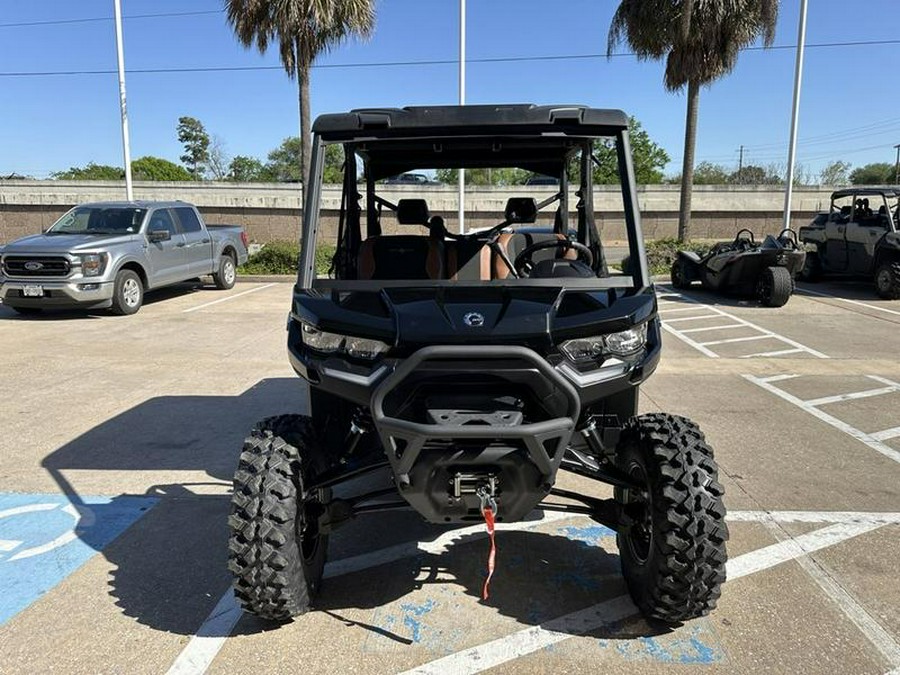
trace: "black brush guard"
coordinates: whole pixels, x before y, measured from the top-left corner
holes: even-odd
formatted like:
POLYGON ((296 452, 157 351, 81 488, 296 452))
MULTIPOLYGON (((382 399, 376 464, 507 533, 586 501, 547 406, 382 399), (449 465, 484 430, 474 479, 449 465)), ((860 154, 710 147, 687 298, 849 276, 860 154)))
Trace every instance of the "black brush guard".
POLYGON ((498 502, 498 520, 513 521, 523 518, 549 493, 580 414, 580 400, 574 388, 540 356, 527 348, 508 346, 432 346, 416 351, 376 388, 371 401, 372 416, 402 497, 430 522, 460 522, 481 520, 480 500, 475 491, 488 491, 498 502), (457 399, 477 403, 470 409, 460 410, 452 404, 457 399), (504 399, 508 402, 492 408, 486 401, 504 399))

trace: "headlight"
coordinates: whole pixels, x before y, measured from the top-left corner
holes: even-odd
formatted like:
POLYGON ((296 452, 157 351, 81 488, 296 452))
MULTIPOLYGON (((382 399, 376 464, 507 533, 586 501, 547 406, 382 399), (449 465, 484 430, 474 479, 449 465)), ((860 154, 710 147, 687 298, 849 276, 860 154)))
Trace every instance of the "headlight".
POLYGON ((633 355, 645 346, 647 334, 647 324, 645 323, 634 328, 619 332, 598 336, 569 340, 561 344, 560 348, 567 357, 575 362, 581 363, 596 359, 604 354, 623 356, 633 355))
POLYGON ((82 254, 79 256, 81 260, 82 275, 86 277, 100 276, 102 273, 105 266, 106 257, 105 254, 82 254))
POLYGON ((306 323, 301 323, 301 329, 302 339, 305 345, 316 351, 327 353, 343 352, 352 357, 370 360, 389 349, 389 345, 377 340, 343 335, 322 331, 306 323))

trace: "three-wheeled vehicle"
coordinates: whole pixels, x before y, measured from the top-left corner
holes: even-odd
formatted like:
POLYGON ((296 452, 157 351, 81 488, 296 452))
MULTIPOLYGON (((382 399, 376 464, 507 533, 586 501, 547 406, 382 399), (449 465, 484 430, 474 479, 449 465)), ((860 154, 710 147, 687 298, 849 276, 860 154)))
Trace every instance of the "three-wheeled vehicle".
POLYGON ((679 251, 671 269, 671 282, 676 289, 687 289, 695 281, 701 282, 704 288, 731 295, 752 296, 765 306, 780 307, 786 304, 793 292, 795 276, 803 266, 805 254, 798 244, 797 234, 787 228, 777 236, 767 235, 761 243, 756 242, 752 231, 742 228, 732 241, 716 243, 704 256, 692 251, 679 251))

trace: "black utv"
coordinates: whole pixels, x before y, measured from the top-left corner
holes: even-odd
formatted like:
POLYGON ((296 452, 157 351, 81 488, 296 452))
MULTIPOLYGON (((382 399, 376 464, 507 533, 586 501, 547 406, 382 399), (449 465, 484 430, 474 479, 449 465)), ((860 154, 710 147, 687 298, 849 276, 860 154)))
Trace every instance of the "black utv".
POLYGON ((814 282, 826 275, 869 278, 874 280, 877 293, 884 299, 900 299, 900 190, 893 188, 859 188, 836 190, 831 197, 831 208, 826 218, 817 218, 808 226, 800 228, 800 239, 809 249, 800 277, 806 281, 814 282))
POLYGON ((288 326, 289 362, 309 386, 310 415, 283 415, 261 421, 245 442, 235 476, 228 559, 237 597, 244 609, 267 619, 284 620, 313 608, 322 578, 329 534, 351 518, 410 507, 434 524, 519 521, 537 508, 586 515, 616 531, 624 578, 637 606, 648 617, 676 623, 706 614, 716 603, 725 574, 727 532, 723 496, 713 452, 697 425, 684 417, 659 413, 638 415, 638 390, 657 367, 661 348, 660 321, 643 246, 625 113, 574 106, 507 105, 359 110, 319 117, 313 125, 312 172, 305 205, 300 266, 288 326), (456 169, 523 177, 540 174, 558 177, 559 191, 538 203, 523 185, 501 206, 491 207, 495 197, 474 191, 463 200, 465 231, 457 220, 456 189, 423 192, 420 198, 384 185, 381 179, 409 172, 443 176, 456 169), (592 176, 600 145, 617 152, 622 204, 608 218, 621 217, 631 260, 627 274, 607 265, 593 201, 592 176), (328 145, 340 144, 345 160, 340 207, 328 209, 322 190, 323 157, 328 145), (553 487, 561 468, 612 486, 608 499, 553 487), (339 499, 331 489, 359 478, 368 474, 371 490, 339 499))

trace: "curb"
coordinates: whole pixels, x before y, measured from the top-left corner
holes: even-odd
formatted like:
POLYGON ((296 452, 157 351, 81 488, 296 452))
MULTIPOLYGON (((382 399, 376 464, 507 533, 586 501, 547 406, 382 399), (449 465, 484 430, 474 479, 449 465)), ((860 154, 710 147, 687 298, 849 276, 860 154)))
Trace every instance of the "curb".
POLYGON ((297 280, 295 275, 237 275, 236 280, 237 283, 248 282, 265 282, 288 283, 293 283, 297 280))

